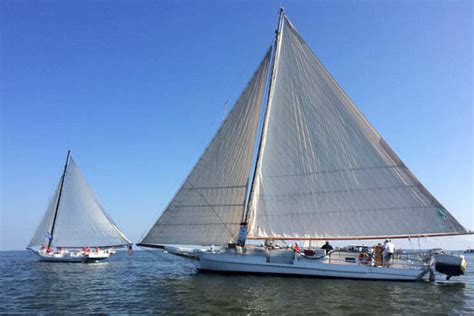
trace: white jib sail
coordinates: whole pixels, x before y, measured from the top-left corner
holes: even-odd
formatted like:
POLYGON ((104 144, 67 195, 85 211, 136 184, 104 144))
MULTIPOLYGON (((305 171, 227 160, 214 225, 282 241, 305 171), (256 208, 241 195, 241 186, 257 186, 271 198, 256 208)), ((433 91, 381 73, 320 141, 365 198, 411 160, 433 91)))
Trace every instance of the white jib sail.
POLYGON ((232 110, 182 186, 159 219, 142 240, 140 244, 149 245, 170 244, 217 245, 227 243, 236 237, 243 214, 246 197, 248 179, 251 167, 261 106, 271 53, 270 49, 232 110))
MULTIPOLYGON (((103 247, 122 246, 132 244, 117 227, 101 205, 96 196, 80 172, 72 156, 69 160, 65 174, 64 182, 54 227, 53 238, 51 246, 55 247, 78 248, 85 246, 91 247, 96 246, 103 247)), ((51 233, 56 206, 60 188, 60 183, 50 202, 46 212, 29 245, 30 248, 37 247, 47 243, 51 233)))
POLYGON ((434 198, 414 176, 363 116, 325 69, 288 20, 285 17, 281 32, 279 49, 275 67, 276 72, 268 108, 268 116, 263 145, 254 183, 254 192, 250 207, 250 237, 321 238, 341 237, 386 236, 455 233, 467 232, 442 205, 434 198))

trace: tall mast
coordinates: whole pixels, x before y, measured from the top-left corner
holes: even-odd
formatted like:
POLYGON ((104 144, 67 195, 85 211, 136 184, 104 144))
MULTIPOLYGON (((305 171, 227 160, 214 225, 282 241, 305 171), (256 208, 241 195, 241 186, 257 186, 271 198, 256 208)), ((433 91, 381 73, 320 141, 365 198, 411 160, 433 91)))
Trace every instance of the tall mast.
POLYGON ((48 243, 48 247, 46 248, 50 248, 53 240, 53 235, 59 207, 65 178, 66 173, 69 159, 70 155, 70 150, 68 150, 66 161, 64 166, 64 170, 62 175, 60 189, 56 205, 53 221, 51 229, 50 237, 48 243))
POLYGON ((283 19, 285 14, 283 7, 280 7, 279 14, 278 23, 275 37, 274 52, 271 68, 270 82, 268 91, 267 100, 264 116, 262 130, 260 137, 255 167, 253 173, 252 181, 250 185, 250 193, 246 205, 244 213, 244 218, 241 224, 241 229, 237 243, 242 246, 244 246, 247 233, 247 229, 250 211, 250 204, 253 198, 254 192, 254 186, 257 173, 260 164, 262 149, 264 146, 265 138, 269 116, 271 100, 273 95, 274 83, 277 72, 277 62, 279 58, 281 45, 281 35, 283 23, 283 19))
POLYGON ((279 15, 278 24, 275 37, 275 43, 274 47, 275 51, 274 56, 272 63, 271 70, 271 74, 269 88, 262 129, 262 133, 261 133, 254 172, 250 189, 250 193, 246 208, 244 223, 248 224, 249 211, 250 203, 253 197, 254 191, 254 187, 257 171, 261 162, 261 156, 264 145, 268 122, 271 102, 273 96, 274 82, 277 72, 277 60, 279 60, 281 43, 281 34, 283 22, 283 18, 285 13, 283 8, 281 7, 279 11, 279 15))

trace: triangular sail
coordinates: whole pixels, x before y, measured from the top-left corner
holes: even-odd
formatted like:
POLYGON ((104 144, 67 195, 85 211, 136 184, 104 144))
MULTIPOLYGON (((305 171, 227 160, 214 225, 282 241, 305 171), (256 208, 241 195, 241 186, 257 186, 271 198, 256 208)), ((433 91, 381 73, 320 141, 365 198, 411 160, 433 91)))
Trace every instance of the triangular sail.
MULTIPOLYGON (((78 248, 85 246, 97 246, 102 247, 123 246, 132 244, 117 227, 101 205, 96 196, 85 180, 72 157, 70 157, 68 163, 64 176, 64 182, 56 218, 51 246, 55 247, 78 248)), ((28 247, 37 247, 47 243, 51 233, 55 211, 60 189, 60 183, 57 189, 40 224, 28 247)))
POLYGON ((139 245, 183 244, 206 245, 217 245, 227 243, 236 237, 243 214, 247 192, 247 185, 251 167, 262 100, 264 91, 271 52, 269 50, 261 64, 225 121, 176 195, 155 224, 141 241, 139 245))
POLYGON ((284 17, 274 69, 275 77, 269 100, 267 125, 253 189, 253 196, 250 206, 250 238, 350 238, 411 235, 465 233, 466 231, 454 218, 420 183, 363 116, 325 69, 288 20, 284 17))

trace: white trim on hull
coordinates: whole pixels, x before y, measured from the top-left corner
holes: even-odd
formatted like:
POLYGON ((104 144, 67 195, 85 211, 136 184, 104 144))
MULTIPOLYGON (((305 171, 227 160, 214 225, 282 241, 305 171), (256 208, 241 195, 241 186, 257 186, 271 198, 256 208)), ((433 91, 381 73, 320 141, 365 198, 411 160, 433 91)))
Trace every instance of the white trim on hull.
POLYGON ((250 254, 216 253, 199 253, 193 263, 198 270, 226 273, 270 274, 319 277, 357 279, 380 280, 405 281, 416 281, 421 279, 429 270, 422 267, 414 268, 390 268, 361 265, 355 265, 328 263, 323 262, 320 260, 294 260, 293 263, 275 263, 267 262, 265 256, 250 254))

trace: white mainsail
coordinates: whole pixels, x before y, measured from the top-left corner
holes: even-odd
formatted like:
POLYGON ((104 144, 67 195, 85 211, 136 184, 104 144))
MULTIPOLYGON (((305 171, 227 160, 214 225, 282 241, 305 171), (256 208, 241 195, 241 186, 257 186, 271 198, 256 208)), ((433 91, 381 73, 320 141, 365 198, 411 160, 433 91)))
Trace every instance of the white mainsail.
POLYGON ((273 79, 267 112, 266 124, 249 210, 250 238, 295 239, 299 238, 356 239, 364 237, 411 236, 466 233, 465 229, 456 220, 421 184, 359 111, 325 69, 285 16, 278 40, 273 79))
POLYGON ((141 241, 139 245, 148 246, 170 244, 219 245, 234 240, 238 232, 244 210, 247 193, 248 180, 252 162, 259 118, 271 53, 270 49, 231 112, 201 157, 184 183, 159 219, 141 241))
POLYGON ((61 191, 61 179, 44 215, 42 220, 33 237, 28 247, 30 248, 37 247, 47 243, 52 231, 52 247, 79 248, 84 246, 115 247, 128 245, 132 244, 117 227, 101 205, 96 196, 80 172, 74 160, 71 156, 68 160, 64 175, 64 180, 61 191), (60 196, 59 205, 57 206, 59 196, 60 196), (56 214, 56 220, 54 223, 55 212, 56 214))

